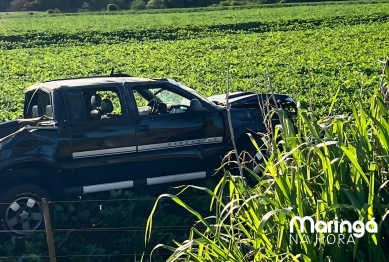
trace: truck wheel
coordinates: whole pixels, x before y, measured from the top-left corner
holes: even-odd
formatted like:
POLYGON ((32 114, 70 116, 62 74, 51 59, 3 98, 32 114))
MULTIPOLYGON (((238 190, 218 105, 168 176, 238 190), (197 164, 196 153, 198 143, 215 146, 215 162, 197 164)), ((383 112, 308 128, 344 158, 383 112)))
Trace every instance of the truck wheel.
MULTIPOLYGON (((257 174, 260 175, 262 171, 258 164, 263 165, 264 163, 264 152, 259 153, 254 146, 249 138, 244 137, 238 140, 237 143, 238 154, 240 157, 241 163, 257 174)), ((231 163, 226 167, 231 171, 236 174, 240 173, 239 172, 239 168, 236 163, 231 163)), ((235 154, 232 154, 230 158, 231 161, 236 161, 235 154)), ((248 171, 244 170, 244 175, 250 176, 248 171)), ((259 141, 256 142, 259 143, 259 141)), ((258 145, 261 146, 261 144, 258 145)))
POLYGON ((252 144, 248 144, 247 146, 242 149, 241 148, 240 154, 242 159, 241 160, 242 163, 245 163, 246 166, 255 173, 257 174, 261 174, 262 170, 259 165, 264 165, 264 162, 265 152, 257 152, 256 148, 252 144), (244 152, 243 154, 241 153, 244 152))
POLYGON ((3 188, 0 197, 0 225, 2 230, 7 230, 9 234, 18 238, 23 238, 28 232, 22 232, 25 230, 30 230, 32 231, 44 228, 44 224, 43 211, 41 203, 43 198, 46 198, 49 202, 51 199, 50 195, 46 191, 39 187, 34 185, 26 184, 27 185, 11 186, 3 188))

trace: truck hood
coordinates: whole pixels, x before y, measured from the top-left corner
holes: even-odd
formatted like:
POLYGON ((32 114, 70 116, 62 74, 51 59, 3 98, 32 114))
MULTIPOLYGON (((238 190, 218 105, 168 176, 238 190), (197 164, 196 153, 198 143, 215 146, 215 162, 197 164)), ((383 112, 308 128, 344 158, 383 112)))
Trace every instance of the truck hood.
MULTIPOLYGON (((230 93, 229 98, 231 121, 231 125, 234 130, 235 137, 242 137, 246 132, 263 133, 268 132, 267 124, 271 124, 273 130, 276 125, 280 124, 279 114, 273 114, 269 122, 265 123, 264 118, 267 114, 277 106, 277 108, 282 108, 290 120, 294 123, 297 115, 297 106, 294 100, 290 96, 282 94, 266 94, 250 92, 238 92, 234 93, 230 93)), ((226 107, 226 94, 222 94, 216 95, 207 98, 207 100, 211 101, 218 106, 225 119, 228 118, 226 107)))
MULTIPOLYGON (((297 111, 297 106, 294 100, 290 96, 283 94, 273 94, 249 92, 237 92, 233 93, 230 93, 229 98, 230 108, 256 108, 260 109, 262 108, 266 110, 266 102, 268 101, 271 106, 274 107, 283 108, 287 113, 292 115, 296 115, 297 111)), ((226 106, 226 94, 221 94, 206 98, 219 106, 224 107, 226 106)))

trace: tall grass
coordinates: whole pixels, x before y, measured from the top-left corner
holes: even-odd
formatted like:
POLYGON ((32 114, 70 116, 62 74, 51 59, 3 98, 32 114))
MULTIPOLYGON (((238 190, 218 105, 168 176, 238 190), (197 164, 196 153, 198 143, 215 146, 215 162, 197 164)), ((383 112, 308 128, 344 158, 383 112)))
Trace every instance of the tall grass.
MULTIPOLYGON (((162 194, 159 199, 168 197, 193 214, 206 229, 201 231, 195 227, 191 228, 188 240, 173 247, 160 244, 154 249, 165 248, 174 252, 168 261, 313 261, 388 261, 389 253, 389 226, 387 221, 389 197, 387 188, 389 160, 389 114, 381 94, 377 92, 373 94, 370 101, 357 101, 349 115, 330 116, 322 119, 311 119, 305 111, 299 109, 297 119, 297 133, 292 123, 281 109, 276 111, 281 120, 281 125, 277 126, 273 138, 264 137, 263 141, 270 154, 264 165, 263 176, 258 176, 245 167, 256 181, 255 186, 250 186, 237 175, 226 172, 214 190, 198 187, 194 188, 208 192, 212 199, 212 204, 216 211, 213 217, 205 218, 176 195, 162 194), (342 232, 344 239, 339 242, 339 234, 311 233, 306 222, 302 233, 298 230, 290 234, 290 220, 296 216, 302 217, 311 216, 313 220, 332 221, 336 218, 340 221, 367 221, 375 220, 378 225, 378 233, 367 233, 359 239, 348 232, 342 232)), ((151 232, 153 211, 148 219, 146 235, 146 241, 151 232)), ((294 222, 294 229, 300 229, 300 223, 294 222)), ((154 208, 159 204, 157 199, 154 208)))

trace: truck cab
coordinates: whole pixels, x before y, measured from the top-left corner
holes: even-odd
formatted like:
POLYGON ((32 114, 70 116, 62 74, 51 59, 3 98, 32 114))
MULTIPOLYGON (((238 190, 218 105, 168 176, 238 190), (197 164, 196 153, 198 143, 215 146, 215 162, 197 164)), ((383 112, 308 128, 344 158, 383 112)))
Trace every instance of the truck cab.
MULTIPOLYGON (((23 236, 23 230, 34 230, 43 226, 40 206, 41 198, 60 199, 67 195, 80 195, 90 193, 191 180, 204 178, 215 173, 225 155, 233 149, 226 108, 221 105, 219 96, 214 102, 202 96, 192 89, 171 79, 156 79, 121 76, 112 77, 95 77, 58 80, 37 84, 28 88, 25 95, 24 117, 0 124, 0 181, 2 188, 0 194, 0 203, 10 203, 0 208, 0 220, 4 229, 11 230, 15 235, 23 236)), ((257 99, 255 93, 235 94, 231 113, 234 135, 240 150, 251 150, 250 154, 262 157, 261 153, 254 150, 245 133, 266 132, 262 111, 254 105, 248 106, 250 99, 257 99)), ((290 96, 278 95, 277 100, 295 105, 290 96)))

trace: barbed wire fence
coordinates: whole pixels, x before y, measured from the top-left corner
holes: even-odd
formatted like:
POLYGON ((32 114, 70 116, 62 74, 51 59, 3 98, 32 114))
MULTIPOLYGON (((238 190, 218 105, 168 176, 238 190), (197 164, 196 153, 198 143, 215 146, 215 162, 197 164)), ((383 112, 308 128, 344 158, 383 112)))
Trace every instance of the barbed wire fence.
MULTIPOLYGON (((44 229, 28 230, 18 230, 19 233, 28 234, 42 233, 46 235, 47 248, 48 254, 44 253, 38 254, 33 253, 29 254, 13 255, 0 255, 0 262, 5 261, 43 261, 56 262, 60 259, 67 261, 72 258, 86 259, 89 258, 103 258, 98 261, 108 261, 113 258, 127 258, 127 261, 139 261, 140 257, 144 256, 145 258, 150 256, 150 252, 146 253, 123 253, 101 254, 88 254, 58 255, 56 252, 56 242, 53 234, 62 233, 74 233, 78 232, 89 233, 93 232, 97 233, 110 232, 146 232, 146 225, 140 226, 104 227, 94 227, 72 228, 57 228, 53 227, 53 217, 52 217, 54 205, 77 203, 99 203, 101 208, 101 203, 117 202, 124 201, 156 201, 157 198, 124 198, 120 199, 81 200, 61 201, 49 201, 43 198, 41 202, 36 203, 42 206, 44 229)), ((164 232, 172 231, 176 232, 180 231, 188 233, 193 226, 183 225, 185 226, 176 225, 172 226, 153 226, 153 231, 164 232)), ((211 199, 208 197, 179 197, 183 200, 196 199, 211 199)), ((0 234, 16 233, 12 230, 0 229, 0 234)), ((158 256, 169 256, 171 253, 158 252, 158 256)), ((13 203, 0 203, 0 205, 10 205, 13 203)))

